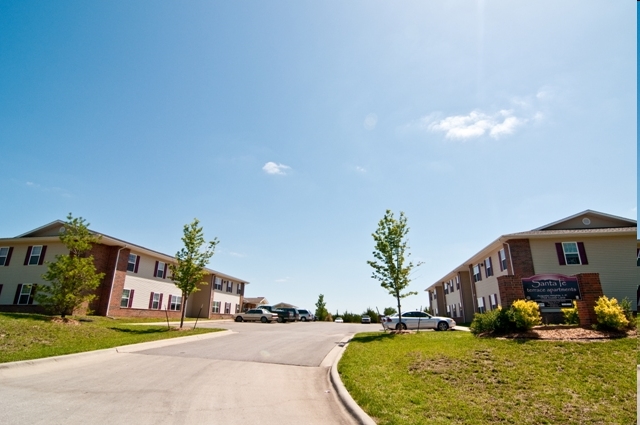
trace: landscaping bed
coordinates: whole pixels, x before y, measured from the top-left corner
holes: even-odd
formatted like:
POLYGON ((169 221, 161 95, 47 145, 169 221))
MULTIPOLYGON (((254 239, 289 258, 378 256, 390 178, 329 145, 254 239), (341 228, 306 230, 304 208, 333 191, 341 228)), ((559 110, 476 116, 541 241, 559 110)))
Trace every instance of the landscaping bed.
POLYGON ((597 337, 587 329, 572 327, 541 327, 533 330, 529 337, 493 338, 478 338, 467 332, 426 332, 396 335, 379 333, 358 334, 352 339, 338 367, 343 382, 357 403, 380 424, 568 424, 636 424, 636 363, 637 341, 635 337, 612 338, 601 333, 597 337))
POLYGON ((34 314, 0 313, 0 363, 61 355, 114 347, 137 343, 219 331, 223 329, 198 328, 193 330, 193 323, 186 324, 181 332, 177 332, 175 327, 170 329, 166 326, 136 325, 134 319, 128 318, 114 319, 98 316, 62 318, 58 317, 34 314))

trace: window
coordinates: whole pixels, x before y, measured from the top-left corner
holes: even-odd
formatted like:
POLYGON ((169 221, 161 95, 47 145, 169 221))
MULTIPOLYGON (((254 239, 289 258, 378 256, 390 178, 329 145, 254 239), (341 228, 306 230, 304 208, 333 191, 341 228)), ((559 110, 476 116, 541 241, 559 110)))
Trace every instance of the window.
POLYGON ((179 296, 170 295, 169 298, 169 310, 174 311, 180 311, 181 308, 182 298, 183 297, 179 296))
POLYGON ((637 266, 640 266, 640 248, 637 248, 637 266))
POLYGON ((479 297, 478 299, 477 297, 478 308, 478 312, 481 313, 485 313, 486 311, 486 309, 484 303, 484 297, 479 297))
POLYGON ((134 254, 129 254, 128 258, 127 271, 128 271, 136 273, 138 272, 138 269, 140 258, 138 255, 134 254))
POLYGON ((505 250, 503 249, 501 249, 498 254, 499 260, 500 270, 502 271, 507 270, 507 266, 505 250))
POLYGON ((1 247, 0 250, 0 266, 8 266, 10 261, 13 249, 13 247, 1 247))
POLYGON ((231 293, 232 293, 233 283, 232 281, 227 281, 226 284, 226 292, 231 293))
POLYGON ((444 286, 444 293, 447 294, 449 293, 449 287, 448 283, 445 283, 444 286))
POLYGON ((27 251, 27 256, 26 254, 24 265, 42 265, 44 261, 44 258, 46 250, 46 246, 30 246, 27 251))
POLYGON ((456 289, 459 290, 460 290, 460 279, 459 275, 456 275, 455 281, 456 283, 456 289))
POLYGON ((235 313, 240 313, 240 304, 236 304, 235 309, 235 313))
POLYGON ((166 263, 160 261, 156 261, 154 276, 154 277, 163 278, 163 279, 166 277, 167 265, 166 263))
POLYGON ((451 310, 450 305, 447 305, 446 307, 447 315, 450 316, 451 316, 451 310))
POLYGON ((491 276, 493 276, 492 262, 491 257, 488 257, 488 258, 484 260, 485 269, 485 273, 487 278, 491 276))
POLYGON ((222 291, 222 282, 220 278, 219 277, 215 277, 214 280, 214 289, 217 290, 222 291))
POLYGON ((151 292, 150 297, 149 305, 149 309, 153 309, 156 310, 161 308, 162 298, 162 294, 158 293, 151 292))
POLYGON ((133 300, 134 292, 134 290, 127 289, 123 289, 120 306, 122 308, 131 308, 133 300))
POLYGON ((492 310, 498 307, 497 298, 497 294, 493 294, 489 296, 489 300, 491 307, 492 310))
POLYGON ((473 267, 473 276, 474 282, 482 281, 481 280, 481 278, 480 265, 478 264, 473 267))
POLYGON ((214 301, 213 304, 212 309, 212 313, 220 313, 221 302, 219 301, 214 301))
POLYGON ((237 286, 237 294, 242 294, 243 290, 241 289, 243 289, 243 285, 242 283, 238 283, 237 286))
POLYGON ((17 289, 16 294, 14 301, 14 304, 25 305, 29 304, 33 304, 33 298, 35 291, 36 284, 20 284, 17 289))
POLYGON ((225 302, 225 308, 224 313, 226 314, 230 314, 231 308, 231 303, 229 303, 225 302))
POLYGON ((454 303, 452 306, 452 317, 457 317, 456 305, 454 303))
POLYGON ((454 280, 452 279, 451 278, 449 285, 450 283, 450 292, 455 292, 454 280))

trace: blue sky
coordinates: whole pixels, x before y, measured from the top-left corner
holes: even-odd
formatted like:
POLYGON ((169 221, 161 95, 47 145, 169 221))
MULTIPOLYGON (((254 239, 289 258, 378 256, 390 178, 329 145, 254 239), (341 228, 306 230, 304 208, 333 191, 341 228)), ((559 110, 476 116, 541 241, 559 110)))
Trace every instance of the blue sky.
POLYGON ((502 234, 530 229, 588 209, 635 219, 637 214, 636 73, 636 6, 633 2, 557 1, 520 2, 500 1, 294 1, 258 2, 124 2, 3 2, 0 6, 0 204, 0 236, 11 237, 72 213, 86 218, 97 231, 170 254, 180 249, 182 226, 197 216, 209 237, 222 241, 210 267, 252 282, 246 294, 311 307, 323 292, 329 310, 354 310, 395 305, 394 299, 371 278, 372 234, 387 208, 408 215, 412 260, 425 262, 414 274, 411 289, 420 293, 403 301, 403 309, 427 305, 425 288, 502 234))

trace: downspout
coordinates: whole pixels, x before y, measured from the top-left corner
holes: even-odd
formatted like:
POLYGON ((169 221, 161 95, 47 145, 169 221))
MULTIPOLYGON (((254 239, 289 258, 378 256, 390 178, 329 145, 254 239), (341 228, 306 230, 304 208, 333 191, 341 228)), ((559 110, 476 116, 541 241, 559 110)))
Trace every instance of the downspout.
POLYGON ((109 311, 112 294, 114 284, 117 271, 117 268, 119 260, 119 255, 121 250, 125 249, 128 245, 126 244, 118 250, 115 265, 111 283, 108 301, 107 308, 105 316, 109 316, 109 311))

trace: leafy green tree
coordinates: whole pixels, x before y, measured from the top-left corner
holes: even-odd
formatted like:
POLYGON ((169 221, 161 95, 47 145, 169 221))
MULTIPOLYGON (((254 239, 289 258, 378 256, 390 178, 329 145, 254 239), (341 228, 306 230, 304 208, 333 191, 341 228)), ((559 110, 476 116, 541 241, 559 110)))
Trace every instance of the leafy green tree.
POLYGON ((391 316, 396 313, 397 313, 397 310, 395 308, 391 307, 386 307, 383 312, 384 316, 391 316))
POLYGON ((74 218, 70 212, 59 238, 68 250, 70 254, 56 255, 54 262, 48 262, 48 271, 41 277, 51 284, 41 286, 35 296, 36 301, 52 314, 58 314, 63 318, 68 315, 72 315, 74 311, 84 303, 90 303, 95 297, 95 291, 105 274, 96 272, 93 256, 89 254, 94 244, 100 242, 101 236, 88 231, 89 224, 82 217, 74 218))
POLYGON ((378 280, 383 288, 396 298, 399 317, 401 317, 401 299, 413 295, 417 295, 417 292, 411 291, 404 292, 410 284, 410 274, 413 268, 421 265, 422 263, 415 265, 411 262, 406 263, 409 256, 407 236, 409 230, 406 217, 402 211, 396 221, 392 210, 386 210, 384 217, 379 221, 377 231, 371 235, 375 242, 375 249, 373 253, 375 260, 366 262, 373 268, 372 278, 378 280))
POLYGON ((180 329, 182 328, 185 314, 185 308, 186 302, 190 294, 199 290, 197 286, 201 284, 206 284, 203 277, 207 274, 204 268, 213 255, 216 247, 219 242, 217 238, 209 242, 205 250, 201 249, 205 243, 203 228, 199 226, 199 220, 195 217, 192 222, 184 226, 182 239, 184 246, 176 255, 176 260, 177 264, 168 264, 172 274, 171 278, 176 285, 182 292, 182 299, 180 329))
POLYGON ((379 322, 379 318, 377 312, 376 312, 369 307, 361 314, 363 315, 367 315, 371 318, 371 322, 373 323, 377 323, 379 322))
POLYGON ((326 304, 324 300, 324 295, 320 294, 318 298, 318 300, 315 305, 316 307, 315 315, 317 320, 321 321, 325 321, 325 318, 326 320, 328 314, 328 310, 326 308, 326 304))

